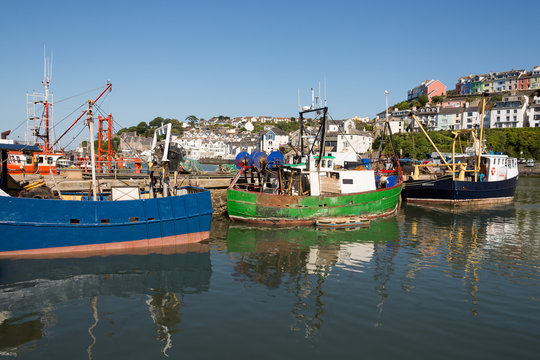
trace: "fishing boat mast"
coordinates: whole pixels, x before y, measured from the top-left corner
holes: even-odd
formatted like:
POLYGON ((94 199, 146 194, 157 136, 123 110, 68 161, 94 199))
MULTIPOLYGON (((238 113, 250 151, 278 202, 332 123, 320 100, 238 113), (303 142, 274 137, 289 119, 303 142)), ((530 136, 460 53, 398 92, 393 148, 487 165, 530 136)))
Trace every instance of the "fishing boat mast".
MULTIPOLYGON (((482 108, 480 118, 480 133, 478 145, 478 149, 477 158, 475 164, 475 182, 476 180, 477 182, 480 171, 480 160, 482 152, 483 132, 484 113, 485 109, 486 97, 486 93, 482 93, 482 108)), ((475 152, 476 150, 476 143, 475 145, 475 152)))
POLYGON ((52 53, 50 58, 47 58, 44 47, 44 78, 42 82, 44 89, 44 93, 36 93, 34 90, 31 95, 27 93, 27 132, 25 136, 25 142, 37 144, 39 139, 43 142, 42 149, 45 154, 52 153, 54 145, 51 144, 54 137, 53 122, 53 97, 50 93, 50 85, 52 78, 52 53), (41 116, 36 110, 36 105, 43 104, 41 116))

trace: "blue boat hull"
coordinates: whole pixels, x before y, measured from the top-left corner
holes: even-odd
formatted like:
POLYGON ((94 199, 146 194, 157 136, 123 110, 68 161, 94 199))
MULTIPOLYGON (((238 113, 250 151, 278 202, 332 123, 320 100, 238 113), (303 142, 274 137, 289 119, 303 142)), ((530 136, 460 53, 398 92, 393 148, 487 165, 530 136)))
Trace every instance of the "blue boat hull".
POLYGON ((200 241, 208 238, 213 209, 209 190, 195 188, 186 188, 190 193, 183 195, 160 198, 122 201, 88 201, 50 200, 26 198, 0 197, 0 257, 60 253, 72 254, 83 251, 122 250, 152 246, 165 246, 200 241))
POLYGON ((443 178, 435 180, 422 180, 405 182, 403 193, 405 200, 412 203, 450 203, 454 204, 467 203, 493 203, 513 199, 518 177, 501 181, 487 182, 459 181, 449 178, 443 178))

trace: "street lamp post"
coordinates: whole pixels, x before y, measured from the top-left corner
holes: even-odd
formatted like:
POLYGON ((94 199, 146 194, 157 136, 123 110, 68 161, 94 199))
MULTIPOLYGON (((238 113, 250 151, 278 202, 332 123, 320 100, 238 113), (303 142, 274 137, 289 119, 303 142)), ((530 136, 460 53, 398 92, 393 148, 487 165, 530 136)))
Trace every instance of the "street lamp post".
MULTIPOLYGON (((385 90, 385 99, 386 103, 385 110, 385 122, 389 123, 388 124, 388 126, 390 126, 388 116, 388 94, 389 94, 388 90, 385 90)), ((389 127, 389 130, 391 133, 390 129, 389 127)))
POLYGON ((388 94, 389 94, 388 90, 385 90, 386 105, 385 110, 386 108, 386 119, 388 122, 388 94))

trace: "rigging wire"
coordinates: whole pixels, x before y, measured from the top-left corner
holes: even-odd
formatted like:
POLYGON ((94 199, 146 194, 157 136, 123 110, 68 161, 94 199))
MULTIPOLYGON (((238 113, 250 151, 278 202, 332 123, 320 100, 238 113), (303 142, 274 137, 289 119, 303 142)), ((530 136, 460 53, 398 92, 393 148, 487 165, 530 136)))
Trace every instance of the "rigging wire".
POLYGON ((93 92, 95 91, 103 88, 103 86, 101 86, 78 94, 62 99, 55 102, 55 104, 57 104, 64 101, 77 97, 83 95, 87 93, 93 92))
POLYGON ((108 117, 107 116, 105 112, 99 105, 95 104, 94 103, 94 107, 98 110, 98 113, 104 117, 108 117))
POLYGON ((27 122, 27 119, 24 120, 16 127, 11 131, 14 132, 18 129, 25 123, 27 122))
POLYGON ((56 128, 59 125, 69 117, 74 114, 74 113, 85 105, 84 103, 82 104, 72 112, 66 116, 58 122, 55 125, 56 128))
POLYGON ((64 148, 67 148, 77 137, 78 139, 78 137, 86 127, 86 125, 83 125, 81 129, 72 139, 64 148))

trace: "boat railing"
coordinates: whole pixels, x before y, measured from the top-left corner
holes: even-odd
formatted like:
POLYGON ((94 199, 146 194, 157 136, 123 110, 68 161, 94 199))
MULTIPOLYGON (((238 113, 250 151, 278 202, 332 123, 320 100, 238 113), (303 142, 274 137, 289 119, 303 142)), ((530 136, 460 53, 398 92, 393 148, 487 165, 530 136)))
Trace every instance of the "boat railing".
POLYGON ((453 163, 439 164, 434 163, 420 164, 413 164, 414 168, 414 172, 412 176, 413 180, 420 180, 420 168, 442 168, 445 173, 450 169, 450 174, 452 174, 453 178, 456 178, 456 172, 457 174, 457 180, 461 181, 465 181, 465 176, 469 173, 475 174, 479 172, 477 169, 468 169, 468 164, 465 162, 451 162, 453 163))
MULTIPOLYGON (((139 159, 116 159, 114 160, 96 161, 96 172, 104 174, 148 174, 148 165, 139 159)), ((91 165, 89 159, 75 159, 67 166, 56 166, 60 169, 74 170, 73 169, 81 170, 85 173, 91 172, 91 165)))

